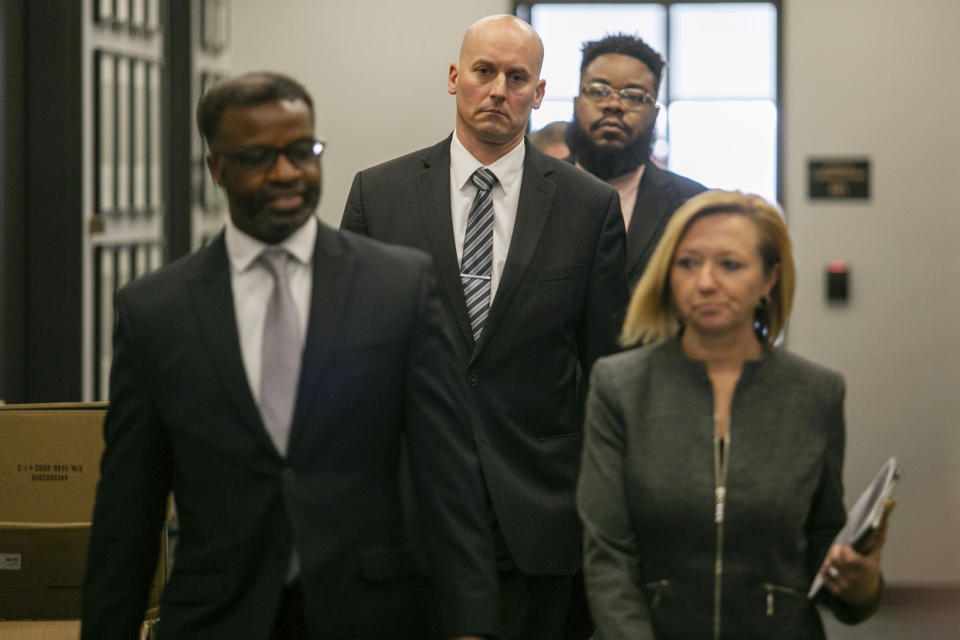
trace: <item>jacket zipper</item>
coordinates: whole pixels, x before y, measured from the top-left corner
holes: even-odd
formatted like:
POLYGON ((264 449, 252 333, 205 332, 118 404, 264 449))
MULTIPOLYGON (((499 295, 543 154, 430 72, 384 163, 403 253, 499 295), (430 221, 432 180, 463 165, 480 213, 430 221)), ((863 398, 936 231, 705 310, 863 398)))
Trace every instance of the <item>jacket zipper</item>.
POLYGON ((663 592, 669 585, 669 580, 665 579, 660 579, 662 580, 646 584, 647 588, 654 591, 654 595, 650 607, 651 611, 656 610, 659 606, 663 592))
POLYGON ((805 595, 794 589, 770 583, 763 583, 763 587, 766 591, 766 615, 770 617, 774 616, 774 611, 775 595, 777 592, 796 596, 802 597, 805 595))
POLYGON ((723 562, 724 517, 726 497, 726 481, 731 439, 728 419, 728 425, 725 442, 725 446, 722 450, 723 442, 719 437, 714 436, 715 482, 715 503, 716 549, 714 591, 714 603, 713 636, 714 640, 720 640, 721 626, 722 586, 723 562))

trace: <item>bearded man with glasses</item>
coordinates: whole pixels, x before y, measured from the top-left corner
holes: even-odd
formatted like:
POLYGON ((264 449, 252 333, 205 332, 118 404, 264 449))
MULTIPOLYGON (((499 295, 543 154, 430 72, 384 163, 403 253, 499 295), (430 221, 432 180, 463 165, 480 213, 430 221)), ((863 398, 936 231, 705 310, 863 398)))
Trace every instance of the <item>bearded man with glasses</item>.
POLYGON ((656 102, 665 63, 661 56, 638 37, 617 33, 584 44, 581 68, 580 93, 574 100, 574 117, 566 132, 566 143, 571 152, 569 160, 617 189, 627 232, 626 253, 627 280, 631 290, 639 279, 673 212, 687 199, 705 189, 701 184, 658 167, 651 159, 659 107, 656 102))

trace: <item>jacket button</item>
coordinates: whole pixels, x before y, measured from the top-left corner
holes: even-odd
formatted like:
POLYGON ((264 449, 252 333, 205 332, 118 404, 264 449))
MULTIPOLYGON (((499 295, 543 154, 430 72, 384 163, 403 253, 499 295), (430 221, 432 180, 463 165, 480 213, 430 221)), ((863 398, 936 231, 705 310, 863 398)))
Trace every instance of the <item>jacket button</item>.
POLYGON ((293 484, 296 479, 296 474, 292 469, 288 468, 284 468, 281 473, 281 480, 286 484, 293 484))
POLYGON ((476 387, 479 382, 479 377, 475 374, 472 373, 468 375, 467 381, 470 387, 476 387))

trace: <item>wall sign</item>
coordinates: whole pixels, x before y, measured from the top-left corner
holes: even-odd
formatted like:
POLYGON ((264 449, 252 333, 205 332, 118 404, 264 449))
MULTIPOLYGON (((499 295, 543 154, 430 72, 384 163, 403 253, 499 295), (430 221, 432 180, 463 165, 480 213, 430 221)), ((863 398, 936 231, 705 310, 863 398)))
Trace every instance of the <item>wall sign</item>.
POLYGON ((870 198, 870 162, 866 159, 810 159, 808 167, 808 179, 809 187, 808 198, 813 199, 843 199, 864 200, 870 198))

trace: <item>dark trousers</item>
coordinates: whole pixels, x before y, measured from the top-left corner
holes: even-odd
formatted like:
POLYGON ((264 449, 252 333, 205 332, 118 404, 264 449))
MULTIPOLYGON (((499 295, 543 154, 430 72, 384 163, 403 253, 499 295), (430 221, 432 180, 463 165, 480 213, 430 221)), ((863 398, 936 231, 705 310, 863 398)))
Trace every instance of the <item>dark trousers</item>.
POLYGON ((567 576, 529 576, 514 570, 501 572, 499 581, 504 640, 563 640, 571 589, 571 578, 567 576))
POLYGON ((586 594, 583 572, 580 570, 572 578, 572 582, 564 636, 564 640, 589 640, 592 636, 594 629, 592 618, 589 611, 586 594))
POLYGON ((586 640, 592 636, 593 628, 586 601, 582 572, 578 571, 574 576, 532 576, 521 573, 512 558, 488 498, 488 509, 492 522, 492 537, 498 570, 503 634, 503 640, 586 640))
POLYGON ((307 636, 302 589, 298 580, 284 589, 276 615, 273 630, 271 634, 271 640, 307 640, 307 636))
MULTIPOLYGON (((583 596, 582 573, 571 578, 563 576, 526 576, 514 570, 499 573, 501 602, 504 622, 504 640, 586 640, 592 634, 592 626, 583 596)), ((299 581, 285 588, 277 612, 270 640, 307 640, 302 590, 299 581)), ((437 620, 431 617, 427 629, 397 629, 397 638, 440 638, 435 624, 437 620)))

